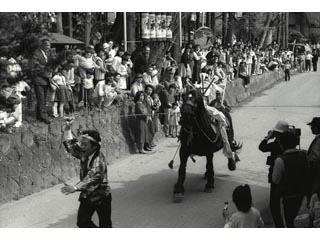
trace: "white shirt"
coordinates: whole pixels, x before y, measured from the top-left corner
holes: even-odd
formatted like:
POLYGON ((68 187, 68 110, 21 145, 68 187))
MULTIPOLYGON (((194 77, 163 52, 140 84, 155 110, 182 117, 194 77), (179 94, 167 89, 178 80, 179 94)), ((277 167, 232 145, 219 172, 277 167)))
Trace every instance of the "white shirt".
POLYGON ((238 211, 231 216, 229 221, 226 223, 224 227, 227 228, 256 228, 263 227, 264 225, 264 223, 260 215, 260 213, 256 208, 252 207, 251 208, 247 213, 246 213, 238 211))
POLYGON ((84 88, 87 89, 93 89, 94 88, 93 81, 93 76, 89 78, 85 77, 84 80, 84 88))
POLYGON ((305 59, 307 60, 311 60, 313 57, 313 55, 311 54, 307 54, 305 59))

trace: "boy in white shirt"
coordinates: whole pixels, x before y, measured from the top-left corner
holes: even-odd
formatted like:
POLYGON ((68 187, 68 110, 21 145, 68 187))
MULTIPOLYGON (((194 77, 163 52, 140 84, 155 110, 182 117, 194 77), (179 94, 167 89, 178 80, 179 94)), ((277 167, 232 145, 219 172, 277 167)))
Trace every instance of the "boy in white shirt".
POLYGON ((84 84, 84 106, 89 108, 91 111, 92 105, 92 97, 94 90, 94 86, 93 82, 94 76, 94 72, 91 70, 87 70, 86 72, 86 76, 85 76, 83 84, 84 84))

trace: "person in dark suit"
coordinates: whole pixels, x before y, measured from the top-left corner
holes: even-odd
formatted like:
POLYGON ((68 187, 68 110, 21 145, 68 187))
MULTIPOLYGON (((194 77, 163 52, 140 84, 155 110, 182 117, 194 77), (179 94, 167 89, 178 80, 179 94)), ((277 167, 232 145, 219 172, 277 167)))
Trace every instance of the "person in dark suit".
POLYGON ((35 51, 32 58, 32 64, 33 64, 32 68, 34 74, 33 81, 37 102, 36 115, 37 119, 50 125, 50 120, 46 108, 46 103, 49 86, 49 81, 52 75, 51 71, 49 67, 49 63, 51 60, 49 54, 50 47, 51 47, 49 39, 42 39, 40 47, 37 49, 35 51))
POLYGON ((315 71, 317 71, 317 67, 319 55, 319 49, 314 49, 312 54, 313 56, 312 61, 313 67, 313 71, 317 72, 315 71))
POLYGON ((148 71, 147 70, 150 64, 150 48, 149 46, 145 46, 143 49, 143 50, 142 54, 139 54, 134 60, 134 64, 133 66, 135 74, 139 73, 143 73, 148 71))
POLYGON ((312 134, 316 135, 316 136, 312 142, 308 150, 307 154, 307 158, 309 166, 310 172, 309 174, 310 178, 310 190, 311 195, 314 193, 318 193, 320 196, 320 117, 314 117, 311 122, 307 124, 311 127, 312 134))

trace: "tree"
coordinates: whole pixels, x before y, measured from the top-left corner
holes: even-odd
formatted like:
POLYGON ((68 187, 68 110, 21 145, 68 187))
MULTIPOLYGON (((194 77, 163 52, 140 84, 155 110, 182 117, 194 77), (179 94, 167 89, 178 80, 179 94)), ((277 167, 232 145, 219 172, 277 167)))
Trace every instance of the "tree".
POLYGON ((227 31, 227 35, 226 42, 227 44, 231 44, 232 46, 233 30, 234 24, 234 20, 235 16, 233 12, 229 12, 228 26, 227 31))
POLYGON ((85 44, 87 47, 90 43, 91 30, 92 26, 91 19, 92 21, 92 16, 91 12, 87 12, 89 13, 86 13, 85 24, 85 44))
POLYGON ((69 28, 68 26, 69 37, 73 37, 73 23, 72 16, 72 12, 69 12, 68 15, 68 22, 69 28))
POLYGON ((263 33, 261 38, 259 42, 259 48, 263 48, 262 47, 265 41, 270 25, 272 18, 272 13, 268 13, 266 21, 263 29, 263 33))
POLYGON ((61 12, 57 12, 56 15, 57 29, 57 33, 62 34, 63 34, 63 29, 62 18, 62 14, 61 12))
POLYGON ((228 13, 224 12, 222 14, 222 41, 224 45, 226 42, 227 25, 228 20, 227 18, 227 14, 228 13))

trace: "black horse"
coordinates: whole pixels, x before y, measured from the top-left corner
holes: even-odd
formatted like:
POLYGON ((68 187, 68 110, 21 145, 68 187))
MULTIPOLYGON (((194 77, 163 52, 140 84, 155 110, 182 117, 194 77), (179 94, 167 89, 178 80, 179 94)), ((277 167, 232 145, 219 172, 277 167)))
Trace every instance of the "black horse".
MULTIPOLYGON (((178 180, 174 187, 174 201, 179 202, 183 199, 184 193, 184 187, 183 185, 185 180, 187 161, 189 157, 193 155, 206 156, 207 161, 206 166, 206 175, 207 182, 205 186, 205 192, 212 192, 214 185, 213 154, 223 148, 223 142, 221 136, 216 134, 212 129, 209 115, 205 107, 201 93, 195 90, 191 90, 186 96, 187 96, 181 108, 181 122, 180 120, 181 127, 180 136, 181 146, 179 154, 180 156, 180 163, 178 180)), ((227 129, 228 136, 232 151, 236 151, 240 149, 241 145, 237 144, 233 137, 233 129, 227 129)), ((235 170, 235 161, 232 159, 228 159, 228 166, 230 170, 235 170)), ((237 155, 235 159, 238 159, 237 155)))

